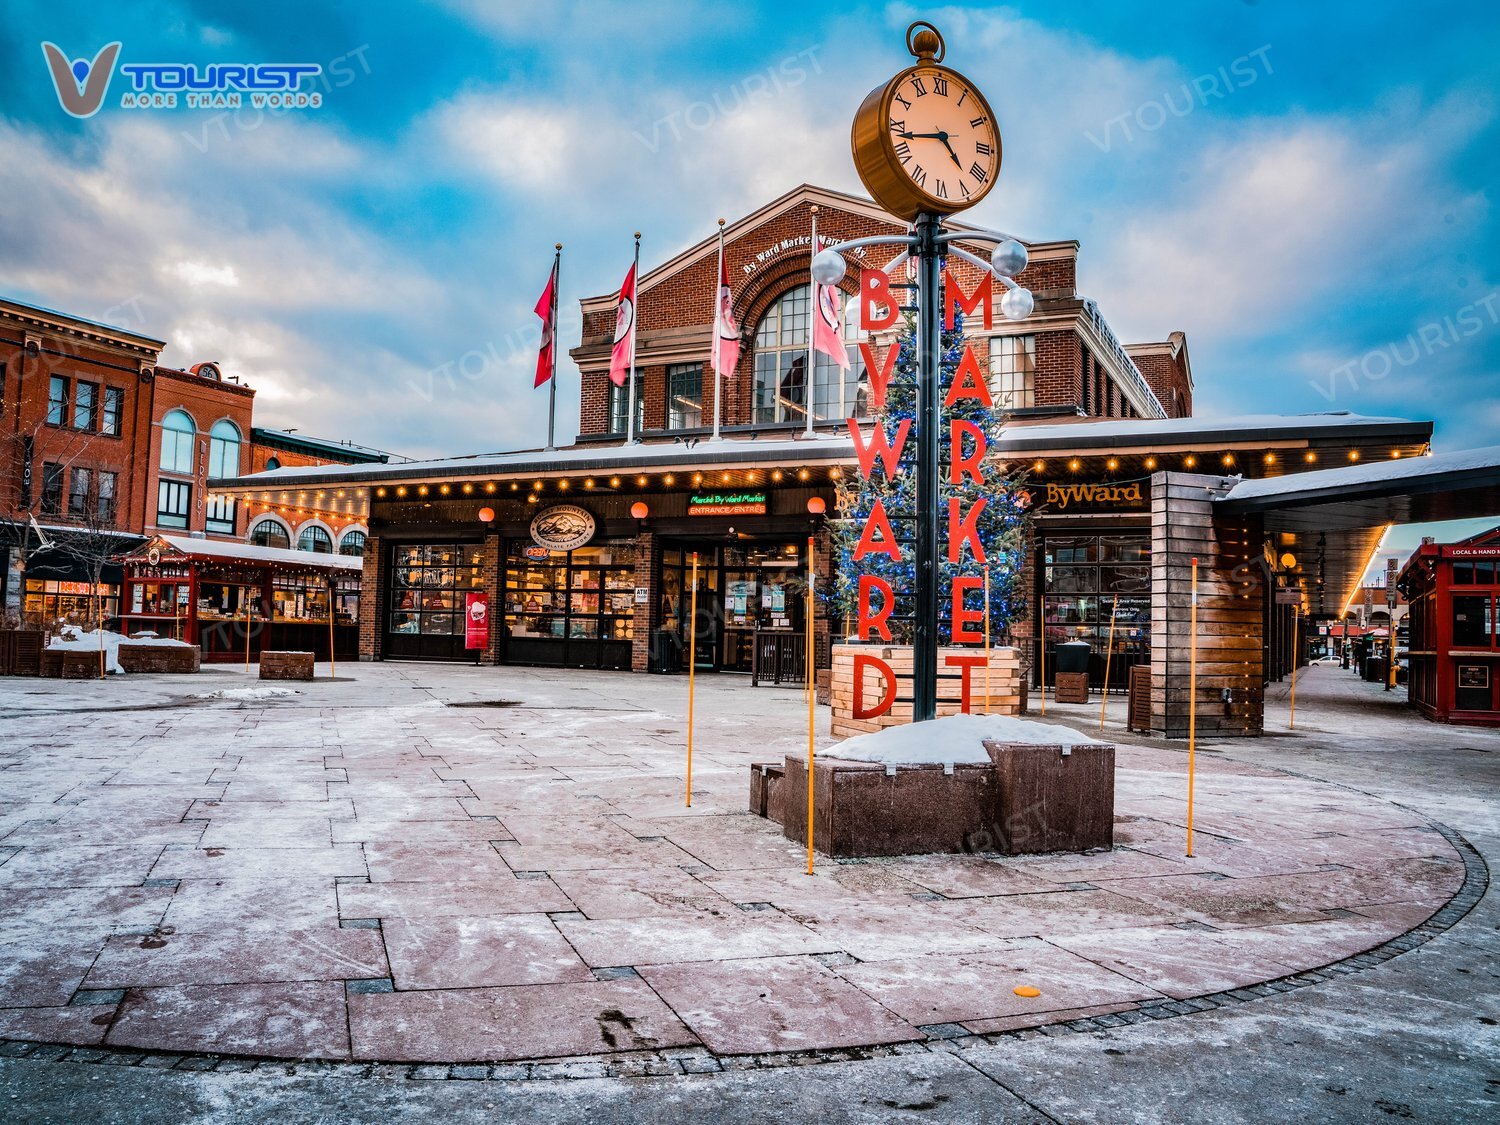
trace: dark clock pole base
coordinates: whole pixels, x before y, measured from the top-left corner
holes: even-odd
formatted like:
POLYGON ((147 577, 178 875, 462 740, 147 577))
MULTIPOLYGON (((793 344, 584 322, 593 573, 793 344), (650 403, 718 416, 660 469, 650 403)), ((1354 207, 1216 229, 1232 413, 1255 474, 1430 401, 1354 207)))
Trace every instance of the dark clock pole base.
POLYGON ((938 240, 942 216, 925 212, 916 217, 914 232, 919 260, 917 331, 918 365, 918 413, 916 429, 917 510, 915 514, 915 580, 913 678, 913 721, 924 721, 936 718, 938 638, 938 587, 939 531, 942 514, 938 512, 941 435, 941 391, 939 375, 941 362, 941 266, 938 240))

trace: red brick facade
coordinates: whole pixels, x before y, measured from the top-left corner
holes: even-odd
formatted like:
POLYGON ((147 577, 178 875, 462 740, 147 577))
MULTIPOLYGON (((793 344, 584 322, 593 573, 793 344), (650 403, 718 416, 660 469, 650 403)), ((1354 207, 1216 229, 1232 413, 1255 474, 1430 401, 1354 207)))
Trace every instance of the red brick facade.
POLYGON ((75 474, 89 473, 92 511, 97 511, 100 474, 115 474, 115 496, 111 524, 121 531, 140 532, 151 500, 146 481, 139 476, 140 452, 151 431, 152 373, 163 342, 137 334, 0 300, 0 519, 26 522, 31 516, 47 526, 83 522, 69 513, 75 474), (44 495, 46 478, 60 474, 61 483, 57 505, 44 495), (56 376, 63 396, 49 417, 49 394, 56 376), (87 409, 79 394, 93 396, 92 412, 87 409), (119 411, 105 409, 118 398, 119 411))

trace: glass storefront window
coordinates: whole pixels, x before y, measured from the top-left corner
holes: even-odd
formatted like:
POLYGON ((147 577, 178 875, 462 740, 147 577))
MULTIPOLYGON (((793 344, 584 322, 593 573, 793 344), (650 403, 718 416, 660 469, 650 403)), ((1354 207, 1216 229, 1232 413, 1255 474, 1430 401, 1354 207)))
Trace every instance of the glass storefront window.
POLYGON ((107 620, 119 614, 119 587, 111 584, 101 584, 97 587, 87 582, 26 579, 23 612, 28 619, 93 627, 101 611, 107 620))
POLYGON ((1090 671, 1092 687, 1098 688, 1104 679, 1105 651, 1110 645, 1111 610, 1114 611, 1114 649, 1109 661, 1110 688, 1123 689, 1130 666, 1150 660, 1151 579, 1149 533, 1086 534, 1046 536, 1041 542, 1043 627, 1048 680, 1053 680, 1057 644, 1079 640, 1088 642, 1091 648, 1090 671))
POLYGON ((1488 648, 1493 646, 1495 629, 1492 599, 1489 595, 1457 595, 1452 598, 1452 642, 1455 647, 1488 648))

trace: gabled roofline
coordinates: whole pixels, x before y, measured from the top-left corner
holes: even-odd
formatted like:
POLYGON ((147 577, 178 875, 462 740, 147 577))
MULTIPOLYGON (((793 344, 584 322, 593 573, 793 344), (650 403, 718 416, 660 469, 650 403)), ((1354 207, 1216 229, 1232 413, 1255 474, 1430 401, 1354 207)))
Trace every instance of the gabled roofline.
MULTIPOLYGON (((870 199, 815 185, 803 183, 747 215, 727 224, 724 229, 726 245, 753 229, 804 203, 811 203, 854 214, 888 225, 895 231, 906 229, 910 225, 891 215, 870 199)), ((638 292, 642 293, 669 277, 717 252, 718 236, 716 231, 641 276, 638 283, 638 292)), ((1027 240, 1026 244, 1032 261, 1043 261, 1076 256, 1080 243, 1076 240, 1034 242, 1027 240)), ((617 292, 613 290, 603 294, 579 299, 583 314, 610 310, 617 297, 617 292)), ((956 230, 976 231, 983 228, 950 220, 946 224, 956 230)))

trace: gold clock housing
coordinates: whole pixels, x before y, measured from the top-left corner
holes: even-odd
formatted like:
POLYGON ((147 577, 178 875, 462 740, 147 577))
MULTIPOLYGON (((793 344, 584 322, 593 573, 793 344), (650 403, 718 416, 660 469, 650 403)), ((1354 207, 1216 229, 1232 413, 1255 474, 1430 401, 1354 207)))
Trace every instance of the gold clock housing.
POLYGON ((907 29, 907 47, 919 61, 869 93, 854 117, 851 138, 853 158, 861 180, 873 198, 892 214, 910 221, 920 213, 950 214, 969 208, 985 197, 996 181, 1001 166, 1001 139, 992 109, 976 85, 958 71, 939 65, 946 51, 941 36, 932 25, 918 21, 907 29))

